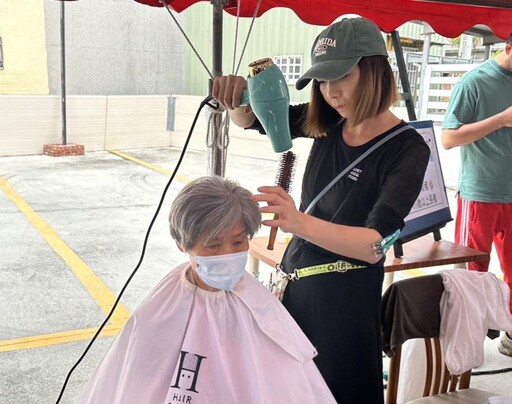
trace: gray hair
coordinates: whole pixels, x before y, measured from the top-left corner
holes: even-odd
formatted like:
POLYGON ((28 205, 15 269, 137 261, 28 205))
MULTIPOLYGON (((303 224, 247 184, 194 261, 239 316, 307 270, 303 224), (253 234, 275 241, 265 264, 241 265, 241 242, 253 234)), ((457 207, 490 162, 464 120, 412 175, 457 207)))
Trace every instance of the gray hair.
POLYGON ((185 251, 189 251, 199 240, 203 235, 206 243, 223 236, 238 223, 242 223, 248 236, 252 238, 261 225, 261 216, 258 203, 251 199, 252 193, 233 181, 217 176, 205 176, 188 183, 177 195, 172 204, 169 217, 170 231, 172 237, 185 251))

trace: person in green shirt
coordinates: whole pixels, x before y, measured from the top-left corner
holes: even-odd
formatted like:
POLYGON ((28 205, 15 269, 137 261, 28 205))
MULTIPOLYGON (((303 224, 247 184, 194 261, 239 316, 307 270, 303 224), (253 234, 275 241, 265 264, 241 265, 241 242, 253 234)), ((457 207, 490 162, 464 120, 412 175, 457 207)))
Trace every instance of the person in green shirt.
MULTIPOLYGON (((505 281, 512 290, 512 168, 511 160, 512 152, 512 33, 506 42, 504 50, 492 59, 488 60, 464 75, 454 87, 443 124, 441 141, 445 149, 460 147, 461 161, 458 188, 458 204, 455 227, 455 241, 459 244, 490 253, 494 243, 505 281)), ((501 353, 512 357, 512 330, 506 330, 498 347, 501 353)), ((471 270, 487 272, 490 260, 467 263, 467 268, 471 270)), ((512 298, 509 306, 512 313, 512 298)))

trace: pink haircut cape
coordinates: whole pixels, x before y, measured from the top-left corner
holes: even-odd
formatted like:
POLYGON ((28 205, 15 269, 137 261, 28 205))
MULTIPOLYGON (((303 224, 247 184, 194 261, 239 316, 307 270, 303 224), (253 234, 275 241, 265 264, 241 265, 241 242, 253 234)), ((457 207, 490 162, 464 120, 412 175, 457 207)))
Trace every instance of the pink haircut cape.
POLYGON ((317 353, 315 349, 283 306, 270 292, 249 274, 245 273, 233 291, 207 292, 190 283, 185 276, 188 264, 182 264, 170 272, 149 294, 114 340, 83 392, 77 403, 140 404, 305 404, 325 404, 336 403, 313 361, 317 353))

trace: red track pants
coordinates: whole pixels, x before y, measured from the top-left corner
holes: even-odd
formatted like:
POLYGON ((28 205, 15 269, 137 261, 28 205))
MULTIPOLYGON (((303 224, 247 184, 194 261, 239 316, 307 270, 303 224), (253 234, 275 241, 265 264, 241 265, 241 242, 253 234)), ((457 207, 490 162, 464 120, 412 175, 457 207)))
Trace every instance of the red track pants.
MULTIPOLYGON (((458 206, 455 225, 455 242, 461 245, 485 252, 490 253, 492 248, 493 242, 500 263, 501 269, 504 275, 504 280, 512 292, 512 203, 489 203, 464 200, 458 196, 457 206, 458 206)), ((483 261, 475 261, 467 264, 468 269, 487 273, 489 265, 489 260, 483 261)), ((512 313, 512 297, 510 300, 510 309, 512 313)))

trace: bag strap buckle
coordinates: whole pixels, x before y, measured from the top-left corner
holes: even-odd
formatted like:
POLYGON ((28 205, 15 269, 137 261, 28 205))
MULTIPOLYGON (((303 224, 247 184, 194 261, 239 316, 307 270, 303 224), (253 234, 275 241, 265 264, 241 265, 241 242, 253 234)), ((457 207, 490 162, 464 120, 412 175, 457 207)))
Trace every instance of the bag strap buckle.
POLYGON ((285 273, 281 264, 279 264, 279 263, 275 265, 275 269, 278 271, 282 272, 282 277, 288 280, 289 281, 294 281, 298 279, 297 269, 293 270, 295 271, 291 273, 285 273))
POLYGON ((349 263, 345 261, 341 260, 338 260, 336 263, 336 271, 342 273, 344 273, 348 271, 349 269, 349 263))

